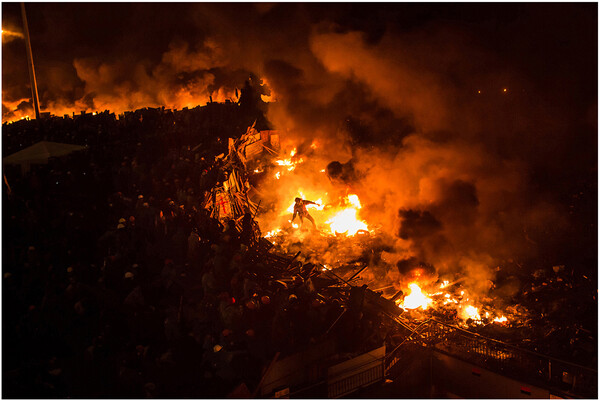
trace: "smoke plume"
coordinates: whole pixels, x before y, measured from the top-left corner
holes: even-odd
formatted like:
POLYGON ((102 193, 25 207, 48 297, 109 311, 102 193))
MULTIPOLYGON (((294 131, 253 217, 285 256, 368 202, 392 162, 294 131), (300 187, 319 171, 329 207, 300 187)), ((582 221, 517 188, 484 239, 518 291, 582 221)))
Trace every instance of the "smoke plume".
MULTIPOLYGON (((179 108, 232 98, 250 74, 260 77, 272 93, 267 116, 274 126, 288 133, 283 150, 318 142, 304 167, 289 174, 288 181, 271 179, 260 190, 270 198, 264 202, 286 209, 301 186, 309 199, 356 192, 364 205, 360 217, 394 237, 393 250, 387 254, 391 265, 411 259, 435 268, 439 273, 460 272, 476 287, 493 278, 495 266, 508 260, 534 260, 549 249, 556 249, 573 231, 565 202, 577 182, 594 182, 596 158, 596 96, 597 47, 594 5, 459 5, 454 6, 383 4, 212 4, 140 5, 27 5, 42 108, 58 115, 105 109, 117 112, 151 106, 179 108), (329 180, 324 170, 332 162, 351 163, 356 174, 345 180, 329 180)), ((3 121, 14 120, 30 113, 23 40, 3 38, 3 121)), ((3 26, 20 26, 14 5, 4 3, 3 26)))

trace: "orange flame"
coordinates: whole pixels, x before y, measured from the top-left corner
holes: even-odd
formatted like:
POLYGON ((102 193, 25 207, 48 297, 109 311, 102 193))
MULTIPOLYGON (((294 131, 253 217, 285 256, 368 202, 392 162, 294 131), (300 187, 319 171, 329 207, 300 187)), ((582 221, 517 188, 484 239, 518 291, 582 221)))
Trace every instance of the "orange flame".
POLYGON ((410 283, 408 286, 411 290, 410 294, 405 297, 403 302, 398 305, 404 309, 414 309, 421 308, 425 311, 429 305, 433 300, 424 294, 419 286, 415 283, 410 283))
POLYGON ((357 210, 353 208, 348 208, 337 213, 335 216, 325 222, 330 226, 332 234, 341 233, 345 233, 348 235, 354 235, 360 230, 368 230, 368 226, 365 222, 358 220, 356 216, 357 210))
POLYGON ((493 322, 498 323, 507 323, 509 319, 504 316, 500 316, 502 317, 496 317, 493 321, 493 322))
POLYGON ((465 306, 467 307, 462 308, 459 312, 459 317, 460 317, 465 320, 469 319, 469 318, 476 321, 480 321, 481 317, 479 313, 479 309, 474 306, 470 305, 465 306))
MULTIPOLYGON (((276 165, 285 167, 287 171, 291 171, 290 172, 295 170, 297 165, 304 162, 304 158, 299 158, 295 160, 294 157, 297 153, 297 149, 295 148, 294 147, 290 153, 290 158, 276 160, 275 163, 276 165)), ((277 179, 279 179, 281 175, 281 171, 278 171, 275 175, 277 179)))
POLYGON ((360 201, 357 195, 351 194, 346 197, 346 201, 353 206, 340 211, 326 222, 330 227, 332 234, 341 233, 345 233, 350 236, 355 235, 360 230, 369 231, 366 222, 358 219, 357 216, 358 211, 361 207, 360 201))

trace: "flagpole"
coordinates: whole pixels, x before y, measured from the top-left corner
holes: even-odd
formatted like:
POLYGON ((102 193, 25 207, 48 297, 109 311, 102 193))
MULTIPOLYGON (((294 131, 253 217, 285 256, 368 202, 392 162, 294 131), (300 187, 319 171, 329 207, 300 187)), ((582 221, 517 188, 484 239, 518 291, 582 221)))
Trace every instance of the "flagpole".
POLYGON ((39 101, 37 88, 37 84, 34 67, 29 33, 27 20, 26 16, 25 5, 22 1, 21 4, 21 8, 24 30, 27 53, 29 71, 31 88, 32 94, 32 100, 35 112, 36 119, 40 119, 39 101))

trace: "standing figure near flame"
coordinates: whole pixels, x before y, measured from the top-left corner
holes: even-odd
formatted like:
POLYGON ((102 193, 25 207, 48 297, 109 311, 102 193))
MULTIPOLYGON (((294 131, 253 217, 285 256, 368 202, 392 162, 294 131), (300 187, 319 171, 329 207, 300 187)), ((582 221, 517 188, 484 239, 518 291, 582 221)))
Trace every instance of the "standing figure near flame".
POLYGON ((303 217, 307 218, 312 224, 315 230, 316 229, 316 225, 312 216, 307 211, 306 205, 311 204, 318 204, 312 201, 302 199, 297 197, 295 198, 295 202, 293 216, 291 221, 293 222, 297 214, 298 215, 302 224, 303 224, 303 217))

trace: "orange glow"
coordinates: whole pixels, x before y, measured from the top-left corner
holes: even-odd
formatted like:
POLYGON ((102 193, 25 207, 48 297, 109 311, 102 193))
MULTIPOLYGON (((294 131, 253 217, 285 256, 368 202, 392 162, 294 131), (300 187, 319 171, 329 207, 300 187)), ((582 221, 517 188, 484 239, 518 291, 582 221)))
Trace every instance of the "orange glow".
POLYGON ((348 235, 354 235, 360 230, 368 230, 368 226, 365 222, 358 220, 356 216, 357 210, 353 208, 348 208, 338 213, 332 218, 326 221, 326 224, 329 224, 331 229, 332 234, 339 233, 344 233, 348 235))
POLYGON ((24 38, 23 34, 19 32, 12 31, 7 29, 7 30, 2 29, 2 32, 3 38, 6 34, 6 37, 19 38, 24 38))
POLYGON ((294 157, 297 153, 297 149, 293 148, 290 154, 289 158, 276 160, 275 163, 276 165, 286 167, 286 170, 291 172, 295 170, 297 165, 304 162, 303 158, 294 159, 294 157))
MULTIPOLYGON (((309 209, 323 210, 324 206, 321 198, 320 198, 315 201, 318 204, 310 204, 306 205, 306 208, 309 209)), ((291 204, 286 210, 287 213, 292 213, 294 212, 294 208, 295 202, 292 202, 291 204)), ((303 199, 305 199, 305 195, 300 190, 297 196, 303 199)))
POLYGON ((346 201, 353 206, 344 209, 336 213, 332 218, 328 219, 325 223, 329 225, 332 234, 339 234, 344 233, 350 236, 355 235, 360 230, 364 230, 369 231, 366 222, 358 219, 357 216, 358 211, 361 207, 360 201, 357 195, 351 194, 346 197, 346 201))
POLYGON ((270 238, 275 236, 279 234, 282 230, 280 229, 276 229, 266 233, 264 236, 264 238, 270 238))
POLYGON ((500 316, 502 317, 497 317, 492 321, 495 323, 507 323, 509 319, 504 316, 500 316))
MULTIPOLYGON (((432 307, 456 311, 456 317, 460 320, 459 324, 468 328, 467 320, 471 320, 468 324, 475 324, 479 325, 483 324, 483 317, 489 322, 505 325, 508 324, 508 318, 502 314, 493 311, 493 310, 482 312, 480 307, 476 306, 476 303, 468 298, 465 291, 460 291, 460 295, 456 296, 448 293, 438 291, 434 293, 428 292, 424 284, 416 282, 412 282, 408 285, 410 292, 402 301, 397 299, 396 304, 401 308, 408 310, 414 310, 418 309, 425 310, 432 307), (493 318, 492 321, 492 316, 500 316, 493 318)), ((435 287, 448 287, 450 281, 446 280, 439 284, 435 287)))
POLYGON ((270 95, 263 94, 259 95, 261 96, 261 100, 266 103, 272 102, 276 102, 277 101, 277 97, 275 93, 271 87, 270 86, 267 79, 265 78, 261 78, 262 84, 262 85, 267 87, 270 91, 270 95))
POLYGON ((353 194, 349 194, 347 198, 350 203, 358 209, 359 209, 362 207, 359 199, 357 195, 353 194))
MULTIPOLYGON (((80 99, 70 103, 64 99, 48 101, 43 105, 42 112, 49 112, 53 115, 61 117, 65 115, 79 114, 83 111, 90 114, 97 110, 108 110, 116 115, 147 107, 159 107, 164 106, 169 109, 180 110, 186 107, 190 109, 207 103, 212 96, 213 102, 223 103, 233 97, 233 90, 221 87, 216 92, 209 89, 214 81, 214 76, 208 74, 202 79, 197 79, 175 88, 167 88, 160 90, 156 93, 150 94, 145 91, 149 86, 141 85, 139 89, 133 90, 126 85, 107 86, 103 73, 108 77, 113 71, 117 71, 120 66, 104 65, 97 69, 83 62, 76 62, 75 66, 81 78, 86 84, 86 91, 96 93, 93 110, 85 101, 80 99)), ((3 122, 12 122, 17 121, 23 116, 18 108, 19 103, 14 104, 3 101, 5 107, 9 112, 3 113, 3 122)), ((2 36, 4 42, 9 35, 5 30, 2 36)))
POLYGON ((475 307, 471 305, 467 305, 464 309, 463 307, 459 312, 459 317, 465 320, 466 320, 470 318, 476 321, 480 321, 481 319, 478 308, 475 307))
POLYGON ((429 305, 433 300, 424 294, 419 286, 415 283, 410 283, 408 286, 412 292, 404 298, 404 302, 398 305, 404 309, 414 309, 421 308, 425 311, 429 305))

